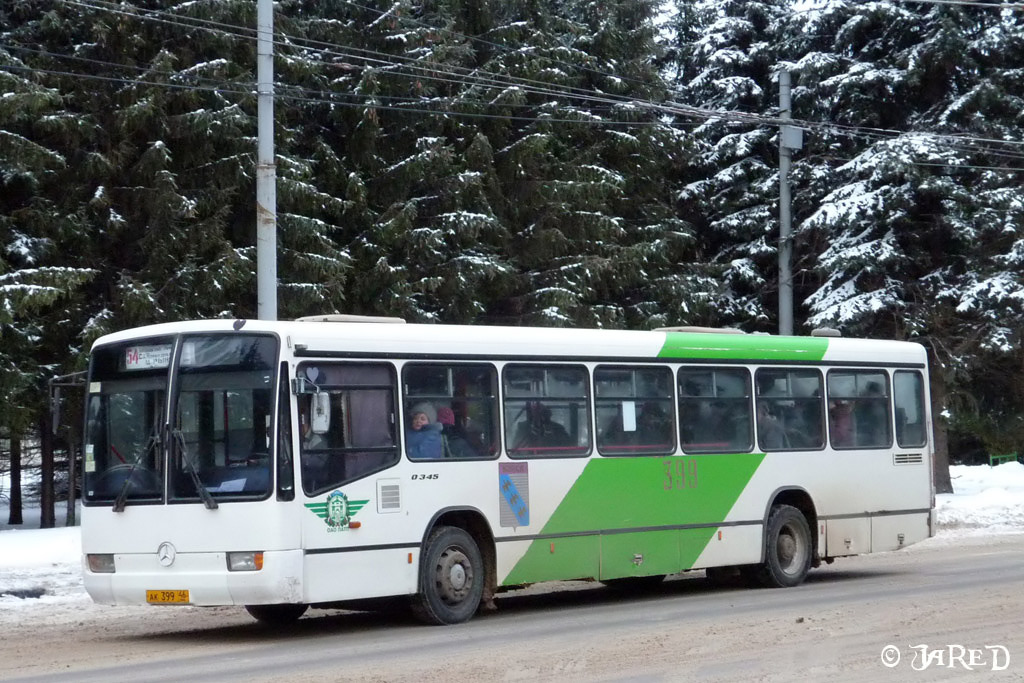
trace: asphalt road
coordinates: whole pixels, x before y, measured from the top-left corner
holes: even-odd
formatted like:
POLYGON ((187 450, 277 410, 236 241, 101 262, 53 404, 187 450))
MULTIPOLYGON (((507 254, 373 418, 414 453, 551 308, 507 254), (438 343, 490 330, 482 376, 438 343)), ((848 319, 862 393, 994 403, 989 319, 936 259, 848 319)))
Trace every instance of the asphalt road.
POLYGON ((792 590, 710 586, 701 571, 670 578, 655 589, 631 596, 588 582, 549 584, 500 595, 497 610, 455 627, 422 627, 404 613, 312 612, 285 631, 258 626, 239 608, 107 608, 89 605, 73 622, 27 624, 5 632, 0 649, 0 680, 67 681, 420 681, 793 681, 1024 680, 1024 534, 953 539, 943 536, 903 551, 846 559, 813 571, 805 584, 792 590))

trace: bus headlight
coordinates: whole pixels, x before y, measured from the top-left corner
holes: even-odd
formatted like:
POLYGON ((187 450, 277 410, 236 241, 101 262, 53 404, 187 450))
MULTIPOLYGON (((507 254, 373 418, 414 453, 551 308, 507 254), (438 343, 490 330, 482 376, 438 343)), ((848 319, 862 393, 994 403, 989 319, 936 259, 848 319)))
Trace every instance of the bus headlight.
POLYGON ((258 571, 262 569, 263 565, 263 551, 258 552, 231 552, 227 553, 227 566, 229 571, 258 571))
POLYGON ((114 554, 87 554, 87 561, 90 571, 94 573, 115 573, 114 554))

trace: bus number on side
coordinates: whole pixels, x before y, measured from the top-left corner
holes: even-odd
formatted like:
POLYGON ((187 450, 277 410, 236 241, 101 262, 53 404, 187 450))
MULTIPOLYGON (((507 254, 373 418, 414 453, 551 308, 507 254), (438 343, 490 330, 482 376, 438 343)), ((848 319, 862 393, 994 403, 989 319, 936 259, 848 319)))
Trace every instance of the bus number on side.
POLYGON ((697 488, 697 460, 693 459, 686 460, 682 459, 663 460, 664 466, 664 472, 663 487, 665 491, 697 488))

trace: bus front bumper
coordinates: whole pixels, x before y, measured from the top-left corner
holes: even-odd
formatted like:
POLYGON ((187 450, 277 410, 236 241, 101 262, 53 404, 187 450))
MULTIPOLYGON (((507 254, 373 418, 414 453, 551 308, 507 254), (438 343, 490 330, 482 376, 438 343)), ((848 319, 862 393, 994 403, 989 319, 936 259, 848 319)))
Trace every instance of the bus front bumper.
POLYGON ((114 554, 114 572, 95 572, 90 569, 87 555, 83 557, 83 582, 87 592, 96 603, 112 605, 185 604, 206 606, 299 603, 302 598, 303 554, 302 550, 264 551, 262 569, 246 571, 229 571, 226 552, 178 553, 169 566, 163 566, 156 553, 114 554))

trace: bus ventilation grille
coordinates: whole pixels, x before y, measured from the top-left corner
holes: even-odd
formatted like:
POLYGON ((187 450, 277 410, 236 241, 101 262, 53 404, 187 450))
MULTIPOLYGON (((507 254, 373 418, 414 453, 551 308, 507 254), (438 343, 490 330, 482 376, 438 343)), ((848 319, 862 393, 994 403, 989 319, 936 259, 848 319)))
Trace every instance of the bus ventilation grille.
POLYGON ((379 512, 399 511, 401 508, 401 501, 400 486, 396 483, 382 484, 378 488, 379 512))
POLYGON ((923 462, 923 455, 920 453, 898 453, 894 455, 894 464, 898 465, 919 464, 923 462))

